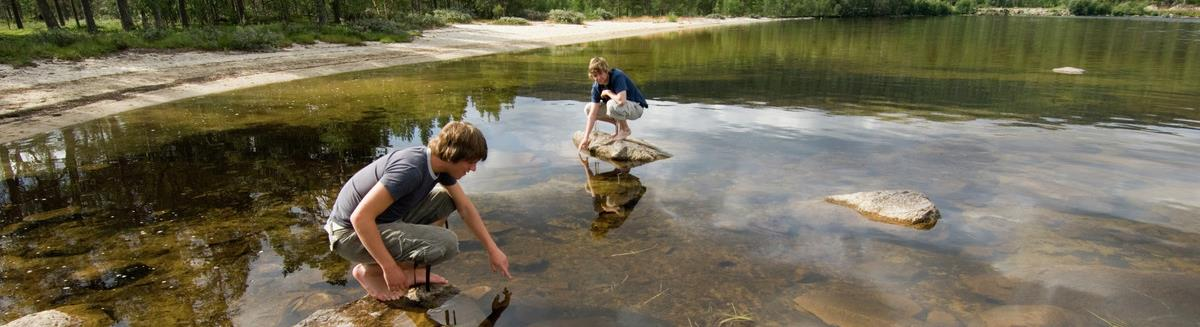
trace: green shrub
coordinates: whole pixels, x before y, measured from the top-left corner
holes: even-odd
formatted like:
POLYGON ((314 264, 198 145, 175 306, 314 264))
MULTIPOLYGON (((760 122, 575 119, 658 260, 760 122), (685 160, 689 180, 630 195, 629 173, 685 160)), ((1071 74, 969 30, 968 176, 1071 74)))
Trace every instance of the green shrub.
POLYGON ((497 4, 491 9, 492 17, 496 18, 500 18, 504 17, 506 12, 505 7, 500 4, 497 4))
POLYGON ((139 31, 140 36, 143 40, 150 41, 155 41, 160 40, 166 37, 171 34, 170 30, 159 28, 147 28, 139 31))
POLYGON ((455 10, 443 9, 433 10, 433 15, 443 20, 448 23, 470 23, 473 19, 471 15, 460 11, 455 10))
POLYGON ((1122 2, 1113 7, 1111 14, 1115 16, 1138 16, 1147 15, 1148 13, 1145 9, 1148 4, 1147 3, 1129 2, 1122 2))
POLYGON ((523 18, 515 17, 502 17, 493 22, 493 24, 500 25, 530 25, 529 21, 523 18))
POLYGON ((554 23, 571 24, 582 24, 585 18, 584 14, 578 12, 558 9, 554 9, 549 12, 546 20, 554 23))
POLYGON ((447 22, 440 18, 430 14, 409 14, 400 18, 398 23, 410 30, 416 30, 440 27, 446 26, 447 22))
POLYGON ((39 32, 33 35, 34 41, 39 42, 48 43, 56 46, 63 47, 68 46, 81 40, 89 39, 90 35, 84 32, 65 29, 56 29, 39 32))
POLYGON ((958 14, 967 15, 974 14, 977 8, 974 0, 960 0, 954 4, 954 11, 958 14))
POLYGON ((727 18, 723 15, 715 13, 711 14, 709 14, 705 16, 705 18, 712 19, 725 19, 727 18))
POLYGON ((591 13, 595 17, 604 20, 610 20, 615 18, 614 14, 602 8, 594 8, 591 13))
POLYGON ((1096 0, 1070 0, 1067 5, 1069 11, 1072 15, 1081 16, 1097 16, 1108 15, 1111 11, 1111 5, 1107 3, 1096 0))
POLYGON ((547 20, 548 16, 547 13, 535 10, 526 9, 522 11, 522 16, 527 19, 533 21, 542 21, 547 20))
POLYGON ((362 33, 380 33, 392 35, 406 34, 407 30, 404 26, 394 21, 382 19, 362 19, 349 22, 345 24, 355 31, 362 33))
POLYGON ((917 0, 913 2, 909 15, 920 16, 943 16, 952 14, 953 9, 949 4, 938 0, 917 0))
POLYGON ((679 16, 678 16, 672 11, 673 12, 669 12, 667 16, 667 20, 670 22, 677 22, 679 16))
POLYGON ((280 34, 265 28, 249 27, 243 27, 239 26, 224 33, 220 39, 221 48, 230 50, 253 51, 263 51, 273 49, 282 44, 286 44, 286 39, 280 34))

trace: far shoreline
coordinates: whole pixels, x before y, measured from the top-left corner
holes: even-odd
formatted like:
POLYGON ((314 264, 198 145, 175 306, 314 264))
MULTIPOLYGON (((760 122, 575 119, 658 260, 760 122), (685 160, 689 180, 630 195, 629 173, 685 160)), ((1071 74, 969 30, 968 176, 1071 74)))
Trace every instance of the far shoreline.
POLYGON ((464 24, 426 31, 413 42, 359 46, 330 45, 298 46, 267 53, 216 53, 210 52, 150 53, 126 52, 117 55, 74 62, 47 62, 35 67, 20 68, 0 67, 0 130, 0 143, 8 143, 65 127, 136 109, 193 97, 276 83, 349 72, 526 50, 563 45, 698 29, 776 21, 781 19, 734 18, 724 19, 688 18, 676 22, 632 21, 590 21, 583 25, 538 23, 526 26, 464 24))

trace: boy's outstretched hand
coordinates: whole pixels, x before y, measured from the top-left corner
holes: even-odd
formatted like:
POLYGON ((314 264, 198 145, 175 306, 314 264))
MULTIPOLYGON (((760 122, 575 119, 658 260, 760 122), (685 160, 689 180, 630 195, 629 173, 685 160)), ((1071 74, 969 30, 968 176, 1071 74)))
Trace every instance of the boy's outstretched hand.
POLYGON ((502 251, 497 248, 496 250, 489 255, 490 259, 491 268, 493 272, 499 272, 503 276, 511 280, 511 275, 509 271, 509 265, 507 257, 502 251))

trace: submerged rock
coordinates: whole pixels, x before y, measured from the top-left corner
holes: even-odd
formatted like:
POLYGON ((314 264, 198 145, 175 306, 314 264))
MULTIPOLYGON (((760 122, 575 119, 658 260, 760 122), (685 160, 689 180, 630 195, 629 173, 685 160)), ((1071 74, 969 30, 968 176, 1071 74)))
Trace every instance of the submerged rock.
POLYGON ((848 289, 846 290, 818 290, 798 296, 792 300, 798 308, 811 313, 827 324, 837 326, 917 326, 922 324, 911 317, 922 311, 920 305, 906 297, 892 294, 880 293, 859 289, 848 289))
POLYGON ((931 229, 940 218, 940 212, 927 196, 917 191, 905 190, 888 190, 884 191, 863 192, 831 196, 824 198, 828 202, 845 206, 855 209, 861 214, 873 220, 894 224, 907 226, 919 229, 931 229))
POLYGON ((1052 69, 1053 72, 1063 74, 1079 75, 1084 73, 1086 70, 1080 68, 1072 67, 1061 67, 1052 69))
POLYGON ((1060 307, 1049 305, 1005 305, 985 311, 979 315, 978 321, 974 321, 969 325, 976 325, 992 327, 1025 326, 1088 326, 1088 320, 1084 317, 1060 307))
MULTIPOLYGON (((589 155, 609 162, 621 168, 631 168, 655 161, 670 158, 672 155, 645 141, 633 138, 627 138, 621 141, 614 141, 612 135, 604 132, 594 131, 587 149, 589 155)), ((577 146, 582 140, 583 132, 577 130, 573 136, 573 143, 577 146)))
POLYGON ((3 325, 2 327, 64 327, 68 326, 75 327, 87 327, 110 326, 115 323, 108 313, 93 305, 72 305, 27 315, 3 325))

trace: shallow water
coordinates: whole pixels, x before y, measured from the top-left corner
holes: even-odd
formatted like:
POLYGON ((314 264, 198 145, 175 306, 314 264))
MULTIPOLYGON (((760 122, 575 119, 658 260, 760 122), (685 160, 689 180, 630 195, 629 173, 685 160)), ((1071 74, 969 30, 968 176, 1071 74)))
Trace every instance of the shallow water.
POLYGON ((0 321, 68 304, 98 303, 128 325, 292 325, 317 309, 332 308, 362 296, 345 263, 329 253, 320 225, 340 186, 354 171, 386 151, 423 143, 448 120, 463 119, 483 128, 491 149, 488 161, 462 181, 512 262, 513 281, 488 272, 486 255, 456 219, 464 253, 437 271, 464 289, 480 285, 513 290, 512 302, 497 325, 712 325, 747 317, 762 325, 833 324, 967 324, 1016 318, 1011 309, 1060 313, 1060 324, 1193 325, 1200 317, 1200 174, 1200 24, 1177 21, 990 17, 953 18, 790 21, 603 42, 333 76, 206 96, 121 114, 0 147, 0 251, 0 321), (599 53, 630 74, 652 101, 647 115, 633 123, 634 134, 673 153, 676 157, 614 174, 607 163, 580 163, 569 139, 582 125, 582 102, 587 98, 586 60, 599 53), (944 219, 928 232, 878 223, 821 200, 826 195, 901 187, 926 192, 940 208, 944 219), (1049 70, 1063 65, 1088 69, 1083 76, 1058 75, 1049 70))

